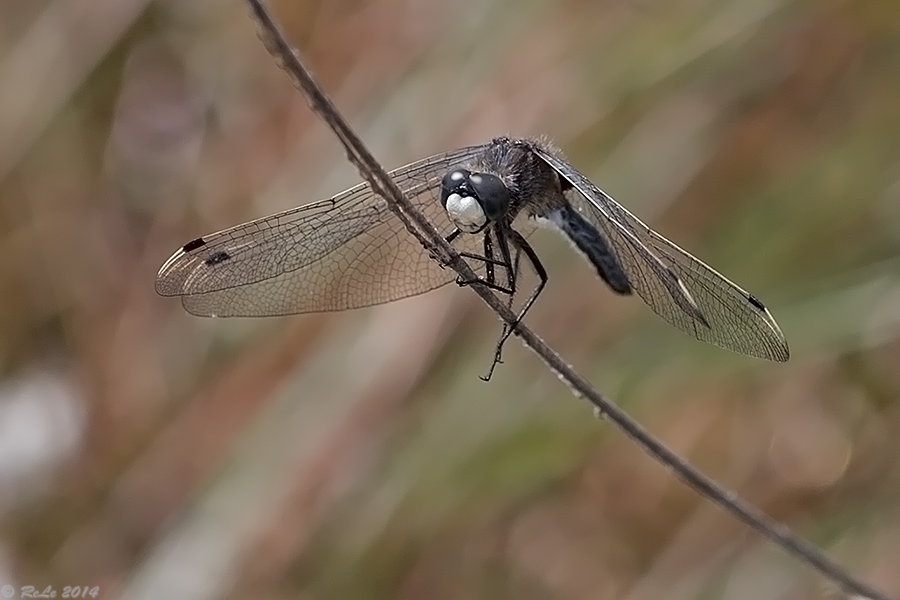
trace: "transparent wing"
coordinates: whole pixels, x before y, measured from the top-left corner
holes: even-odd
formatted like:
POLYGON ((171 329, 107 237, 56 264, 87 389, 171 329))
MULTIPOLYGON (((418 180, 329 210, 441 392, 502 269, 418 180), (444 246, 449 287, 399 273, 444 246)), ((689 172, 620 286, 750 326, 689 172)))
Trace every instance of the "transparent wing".
POLYGON ((789 357, 788 345, 774 318, 760 301, 699 260, 651 229, 561 158, 544 149, 536 148, 537 154, 575 188, 567 197, 579 212, 605 234, 613 247, 634 289, 657 314, 676 327, 700 340, 747 355, 778 361, 786 361, 789 357), (678 294, 660 273, 660 262, 678 277, 707 323, 684 308, 684 300, 675 298, 678 294))
MULTIPOLYGON (((266 316, 349 309, 382 303, 426 292, 456 279, 455 271, 440 267, 365 182, 331 198, 239 225, 192 241, 179 250, 164 264, 157 275, 156 291, 163 296, 181 295, 184 307, 193 314, 208 316, 266 316)), ((449 168, 484 150, 485 146, 473 146, 426 158, 391 172, 393 179, 443 236, 454 230, 439 200, 440 179, 449 168)), ((477 253, 483 250, 480 236, 459 236, 454 245, 461 250, 477 253)))

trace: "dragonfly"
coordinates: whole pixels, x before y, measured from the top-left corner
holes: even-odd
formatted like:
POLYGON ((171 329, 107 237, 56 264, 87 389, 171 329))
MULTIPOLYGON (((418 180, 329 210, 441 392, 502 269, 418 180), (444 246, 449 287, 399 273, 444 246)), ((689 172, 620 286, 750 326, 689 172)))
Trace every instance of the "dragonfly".
POLYGON ((595 268, 600 279, 617 295, 637 295, 661 318, 694 338, 747 356, 786 362, 791 354, 784 334, 763 302, 652 229, 569 164, 556 149, 543 140, 499 137, 484 144, 465 147, 419 160, 388 173, 412 203, 472 267, 477 278, 466 282, 434 260, 368 183, 361 183, 333 197, 261 218, 192 240, 177 250, 158 272, 155 288, 161 296, 180 296, 184 308, 194 315, 222 317, 256 317, 345 310, 380 304, 424 293, 454 281, 461 285, 483 284, 507 296, 510 306, 518 291, 523 256, 539 281, 522 304, 515 321, 504 326, 488 379, 499 361, 502 346, 545 287, 549 275, 527 238, 538 224, 547 224, 560 231, 595 268))

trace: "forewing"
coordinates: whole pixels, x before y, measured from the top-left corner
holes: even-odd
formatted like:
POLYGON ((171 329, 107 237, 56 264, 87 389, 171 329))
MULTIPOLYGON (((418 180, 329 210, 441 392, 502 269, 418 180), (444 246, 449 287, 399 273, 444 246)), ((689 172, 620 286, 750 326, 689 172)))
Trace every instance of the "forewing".
POLYGON ((789 357, 788 345, 774 318, 760 301, 699 260, 652 230, 565 161, 549 151, 537 148, 536 153, 574 187, 567 197, 578 211, 608 237, 634 289, 657 314, 679 329, 703 341, 744 354, 777 361, 786 361, 789 357), (666 280, 660 269, 661 263, 679 278, 707 323, 685 308, 684 301, 666 280))
MULTIPOLYGON (((165 296, 180 295, 187 311, 206 316, 265 316, 341 310, 382 303, 422 293, 454 280, 455 271, 442 269, 366 182, 331 198, 236 226, 192 241, 176 252, 160 269, 156 282, 156 291, 165 296)), ((484 146, 473 146, 426 158, 389 173, 415 206, 420 209, 443 236, 454 230, 439 200, 440 180, 447 170, 484 150, 484 146)), ((454 245, 463 251, 478 252, 482 249, 479 236, 462 235, 454 245)))

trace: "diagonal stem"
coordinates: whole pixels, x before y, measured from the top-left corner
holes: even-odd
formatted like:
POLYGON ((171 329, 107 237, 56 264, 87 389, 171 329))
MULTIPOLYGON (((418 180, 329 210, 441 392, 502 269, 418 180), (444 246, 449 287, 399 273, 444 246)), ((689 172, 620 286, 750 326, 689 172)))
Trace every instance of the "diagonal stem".
MULTIPOLYGON (((507 324, 514 327, 513 331, 570 389, 574 396, 587 399, 597 410, 654 459, 667 467, 684 483, 792 555, 841 587, 846 593, 873 600, 889 600, 886 596, 853 577, 823 554, 818 548, 795 535, 787 526, 776 522, 729 490, 719 485, 666 447, 610 400, 597 391, 538 336, 521 323, 516 323, 516 315, 485 285, 475 283, 471 287, 507 324)), ((476 274, 424 216, 412 205, 346 122, 276 26, 261 0, 246 0, 259 27, 259 36, 280 67, 287 72, 312 109, 333 131, 344 147, 349 160, 416 238, 442 265, 451 267, 466 281, 476 280, 476 274)))

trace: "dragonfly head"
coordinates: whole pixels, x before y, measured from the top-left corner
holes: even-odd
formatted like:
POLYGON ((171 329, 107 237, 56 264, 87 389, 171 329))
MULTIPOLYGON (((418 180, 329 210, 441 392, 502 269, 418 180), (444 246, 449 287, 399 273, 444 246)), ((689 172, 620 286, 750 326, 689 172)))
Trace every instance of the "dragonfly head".
POLYGON ((472 173, 465 169, 453 169, 444 176, 441 186, 441 202, 451 221, 462 231, 468 233, 477 233, 486 227, 489 222, 502 218, 508 211, 510 200, 509 190, 499 177, 486 173, 472 173))

